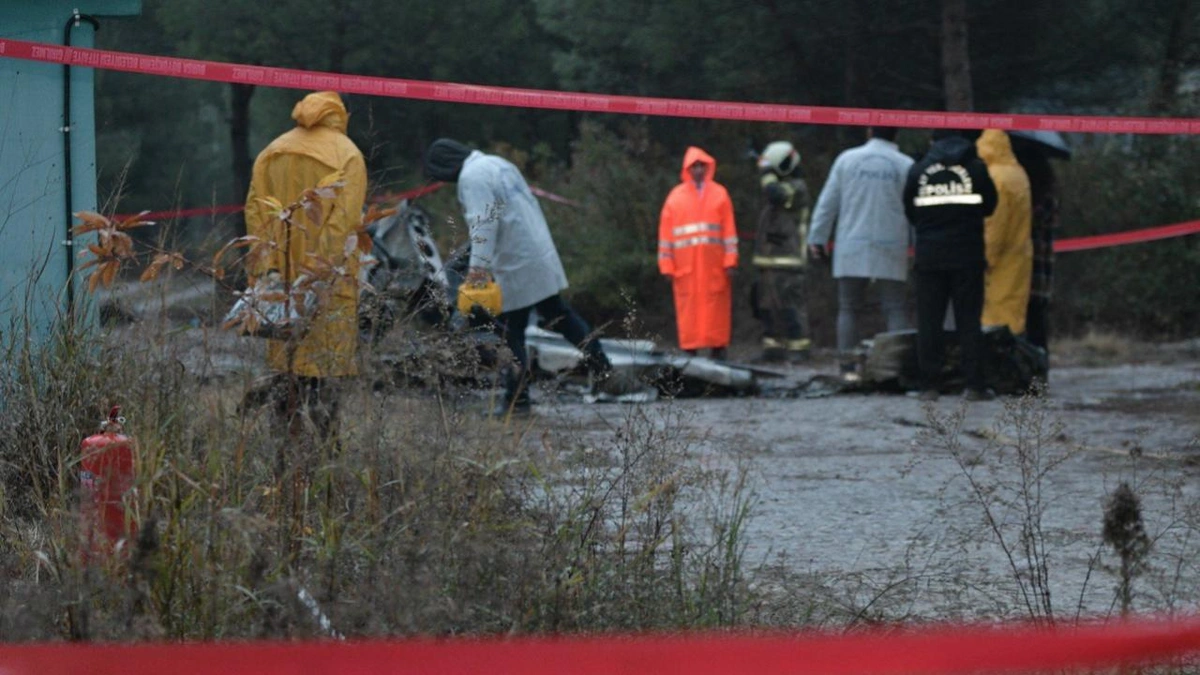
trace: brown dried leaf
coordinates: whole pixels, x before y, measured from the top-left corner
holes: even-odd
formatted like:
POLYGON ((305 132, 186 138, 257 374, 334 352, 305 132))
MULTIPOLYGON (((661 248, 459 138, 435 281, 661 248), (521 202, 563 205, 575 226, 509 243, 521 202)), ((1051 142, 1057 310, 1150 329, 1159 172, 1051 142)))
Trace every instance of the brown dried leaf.
POLYGON ((146 268, 140 276, 139 281, 143 283, 156 280, 160 271, 162 266, 157 266, 151 265, 146 268))
POLYGON ((163 267, 171 261, 171 255, 166 253, 160 253, 154 257, 152 261, 147 266, 140 277, 140 282, 147 282, 156 279, 163 267))
POLYGON ((120 263, 115 260, 104 263, 98 273, 102 274, 102 282, 105 287, 110 287, 115 279, 120 267, 120 263))
POLYGON ((151 212, 147 210, 145 210, 120 222, 114 226, 119 230, 127 230, 140 227, 155 225, 154 221, 143 220, 144 216, 151 212))
POLYGON ((304 212, 309 222, 315 225, 320 225, 322 221, 323 210, 322 205, 318 200, 307 200, 303 202, 304 212))
POLYGON ((113 231, 111 236, 112 246, 112 254, 119 258, 130 258, 134 256, 132 238, 120 231, 113 231))
POLYGON ((394 215, 399 211, 395 208, 389 208, 381 209, 375 204, 371 204, 363 218, 361 231, 365 231, 365 226, 382 219, 394 215))
POLYGON ((213 256, 213 266, 218 268, 221 259, 227 252, 233 249, 243 247, 251 247, 263 241, 261 238, 251 235, 246 235, 229 241, 213 256))
POLYGON ((345 185, 344 181, 339 181, 326 186, 320 186, 312 190, 313 194, 317 197, 324 199, 332 199, 337 197, 345 185))
POLYGON ((83 211, 72 214, 77 218, 83 222, 73 228, 73 233, 80 234, 106 228, 111 226, 109 219, 97 213, 90 211, 83 211))

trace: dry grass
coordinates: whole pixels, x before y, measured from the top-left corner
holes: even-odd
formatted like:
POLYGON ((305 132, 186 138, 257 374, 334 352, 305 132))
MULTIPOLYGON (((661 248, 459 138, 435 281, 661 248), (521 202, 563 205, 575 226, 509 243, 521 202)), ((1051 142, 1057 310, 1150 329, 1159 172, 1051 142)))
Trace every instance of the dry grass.
POLYGON ((274 638, 561 631, 732 626, 744 622, 752 602, 740 555, 750 496, 741 471, 698 471, 689 461, 691 449, 669 407, 629 408, 623 424, 599 447, 541 428, 536 421, 505 424, 480 419, 475 399, 445 387, 416 391, 381 387, 367 376, 341 387, 342 431, 335 443, 278 432, 267 409, 240 406, 252 376, 224 375, 194 364, 217 361, 224 355, 196 353, 226 343, 152 322, 142 331, 124 329, 116 341, 82 333, 62 333, 49 345, 8 344, 8 369, 0 373, 1 419, 8 433, 0 448, 2 462, 0 639, 274 638), (138 447, 136 489, 127 496, 127 507, 144 526, 122 555, 86 566, 80 559, 77 483, 78 445, 113 402, 122 404, 138 447))
POLYGON ((1143 352, 1145 348, 1129 338, 1115 333, 1093 328, 1080 337, 1057 339, 1052 346, 1052 353, 1055 365, 1099 366, 1130 362, 1133 357, 1143 352))

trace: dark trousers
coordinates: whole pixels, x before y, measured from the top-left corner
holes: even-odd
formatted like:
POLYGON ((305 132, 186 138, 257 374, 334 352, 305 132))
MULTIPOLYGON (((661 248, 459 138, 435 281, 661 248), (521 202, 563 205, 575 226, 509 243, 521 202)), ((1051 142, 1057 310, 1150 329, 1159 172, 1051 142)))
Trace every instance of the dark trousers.
POLYGON ((923 388, 937 389, 944 356, 943 323, 949 301, 953 300, 955 324, 962 351, 962 368, 968 388, 983 389, 985 385, 982 366, 983 348, 981 321, 984 292, 984 269, 978 268, 915 271, 917 308, 918 358, 923 388))
POLYGON ((1026 328, 1026 339, 1032 344, 1048 351, 1049 316, 1048 311, 1049 299, 1043 297, 1031 296, 1027 305, 1026 328))
POLYGON ((804 269, 776 269, 768 268, 758 270, 758 305, 759 316, 762 323, 764 337, 772 338, 785 344, 803 338, 802 311, 804 304, 804 269))
POLYGON ((584 365, 590 373, 603 373, 611 369, 611 365, 598 340, 593 338, 589 325, 557 294, 533 305, 504 312, 498 317, 497 328, 517 362, 517 369, 506 374, 506 402, 528 401, 529 365, 526 344, 525 330, 528 324, 531 311, 536 310, 543 328, 560 333, 585 354, 584 365))

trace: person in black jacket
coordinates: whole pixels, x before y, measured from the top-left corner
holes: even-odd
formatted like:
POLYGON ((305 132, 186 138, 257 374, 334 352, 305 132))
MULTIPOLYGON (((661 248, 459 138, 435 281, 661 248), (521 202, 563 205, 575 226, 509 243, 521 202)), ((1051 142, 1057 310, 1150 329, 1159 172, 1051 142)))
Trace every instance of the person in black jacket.
POLYGON ((969 400, 985 400, 994 396, 985 386, 982 365, 983 349, 981 322, 986 262, 984 242, 984 219, 994 211, 997 203, 997 192, 984 163, 977 155, 974 142, 961 130, 941 129, 934 131, 929 152, 909 170, 904 193, 905 212, 915 231, 915 251, 914 274, 917 300, 918 360, 921 376, 921 400, 936 400, 944 350, 942 325, 948 303, 952 300, 955 324, 962 350, 962 367, 967 387, 965 395, 969 400))

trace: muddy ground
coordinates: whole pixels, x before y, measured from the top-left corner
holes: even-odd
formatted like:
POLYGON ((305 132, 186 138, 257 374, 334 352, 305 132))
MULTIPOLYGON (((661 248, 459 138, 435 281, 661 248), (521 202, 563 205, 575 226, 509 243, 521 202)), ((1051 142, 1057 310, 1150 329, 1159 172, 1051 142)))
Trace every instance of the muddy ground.
MULTIPOLYGON (((864 618, 1024 615, 1052 611, 1061 616, 1109 614, 1119 607, 1115 591, 1118 561, 1101 537, 1104 505, 1120 481, 1128 482, 1142 501, 1145 529, 1152 544, 1147 567, 1135 581, 1135 610, 1200 609, 1200 339, 1165 345, 1136 344, 1115 338, 1062 341, 1054 346, 1048 392, 1039 398, 1008 398, 969 404, 949 395, 930 405, 902 395, 856 394, 806 398, 718 398, 663 401, 647 404, 587 404, 579 397, 541 387, 529 437, 558 433, 577 442, 600 441, 635 415, 658 425, 679 425, 699 466, 748 470, 753 505, 746 535, 745 563, 768 570, 782 592, 808 597, 819 587, 827 599, 864 618)), ((261 369, 261 342, 208 328, 181 310, 154 317, 142 310, 140 327, 169 324, 186 368, 204 377, 221 378, 261 369)), ((787 373, 797 381, 836 370, 831 355, 819 352, 814 361, 787 373)), ((187 305, 161 296, 156 302, 177 308, 187 305)), ((482 396, 466 397, 463 405, 482 405, 482 396)), ((420 391, 395 391, 388 395, 419 396, 420 391)))
MULTIPOLYGON (((755 497, 746 553, 747 562, 775 566, 798 576, 792 583, 838 581, 847 609, 880 617, 1021 614, 1049 606, 1057 615, 1104 614, 1114 610, 1117 559, 1101 541, 1103 508, 1115 486, 1127 480, 1142 500, 1146 531, 1154 543, 1146 573, 1135 582, 1135 609, 1200 608, 1200 352, 1200 341, 1171 345, 1127 345, 1120 355, 1068 357, 1052 368, 1047 395, 970 404, 949 395, 930 405, 902 395, 860 394, 798 399, 695 399, 653 404, 674 407, 693 435, 701 462, 720 464, 739 456, 748 459, 755 497), (1050 600, 1041 595, 1031 573, 1044 560, 1050 600), (1040 548, 1037 556, 1026 555, 1021 534, 1024 523, 1040 548), (1022 465, 1034 475, 1022 484, 1022 465), (989 526, 984 505, 989 507, 996 527, 989 526), (1108 362, 1114 356, 1133 362, 1108 362)), ((537 407, 548 427, 582 427, 601 435, 629 412, 618 406, 591 406, 559 401, 537 407)), ((798 370, 797 376, 833 371, 832 361, 798 370)))

